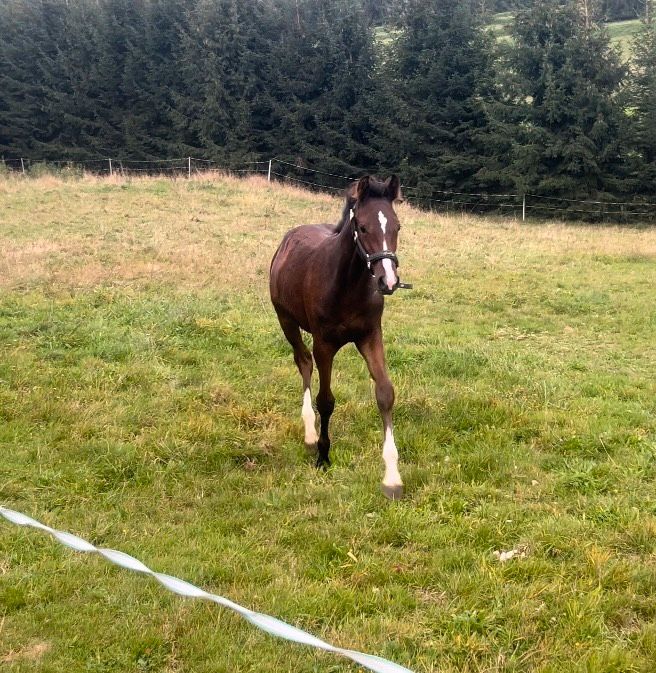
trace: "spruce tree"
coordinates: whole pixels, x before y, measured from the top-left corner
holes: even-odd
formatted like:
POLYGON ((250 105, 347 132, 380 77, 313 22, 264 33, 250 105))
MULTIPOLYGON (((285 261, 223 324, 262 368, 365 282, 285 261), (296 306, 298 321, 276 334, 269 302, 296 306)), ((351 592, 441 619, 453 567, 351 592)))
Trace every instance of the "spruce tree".
POLYGON ((513 28, 514 45, 507 66, 515 77, 511 89, 517 115, 514 131, 514 148, 511 167, 520 190, 545 195, 577 199, 618 195, 626 188, 626 149, 624 145, 626 116, 618 96, 624 75, 618 51, 610 46, 607 32, 596 23, 589 22, 587 28, 575 4, 563 4, 554 0, 538 3, 535 7, 518 15, 513 28))
POLYGON ((185 86, 176 96, 176 124, 185 139, 185 145, 201 155, 226 164, 240 161, 250 155, 251 101, 259 78, 266 79, 264 63, 268 51, 259 40, 261 4, 250 0, 198 0, 187 12, 184 31, 181 42, 179 66, 185 86))
POLYGON ((187 156, 189 153, 180 141, 175 128, 176 110, 176 95, 186 87, 178 64, 182 53, 182 34, 186 26, 186 11, 195 5, 195 0, 148 0, 143 7, 142 26, 143 32, 136 35, 131 27, 121 87, 130 109, 124 111, 125 156, 140 159, 187 156))
POLYGON ((636 35, 632 47, 633 56, 630 65, 630 78, 627 94, 627 102, 630 112, 632 145, 636 151, 635 179, 639 190, 652 195, 656 193, 656 16, 644 22, 636 35))
POLYGON ((112 48, 100 39, 102 32, 101 17, 105 14, 98 5, 93 6, 86 0, 77 0, 66 5, 66 11, 59 28, 55 33, 51 25, 51 39, 56 45, 57 49, 53 64, 56 73, 46 81, 42 79, 41 84, 46 93, 52 118, 61 121, 48 143, 48 154, 57 159, 86 160, 99 155, 96 139, 102 132, 103 116, 99 114, 97 101, 99 84, 102 80, 97 74, 97 63, 103 50, 112 48))
POLYGON ((376 169, 378 155, 371 140, 377 122, 373 108, 378 92, 376 60, 368 18, 358 5, 348 0, 293 0, 285 3, 281 32, 272 57, 273 69, 270 74, 280 128, 273 133, 277 138, 278 153, 292 161, 303 160, 309 165, 340 174, 353 174, 359 168, 376 169))
POLYGON ((467 4, 452 0, 443 0, 438 3, 428 0, 409 0, 402 18, 402 30, 395 46, 394 55, 390 63, 397 85, 397 141, 403 153, 402 160, 406 180, 425 189, 470 190, 478 187, 478 177, 485 168, 485 139, 491 131, 487 104, 493 97, 493 66, 491 41, 467 4))
POLYGON ((48 86, 58 79, 55 64, 57 53, 56 37, 59 33, 65 8, 60 3, 43 1, 38 3, 28 0, 8 0, 0 5, 0 115, 0 153, 10 157, 47 158, 49 142, 56 136, 62 120, 48 95, 48 86))

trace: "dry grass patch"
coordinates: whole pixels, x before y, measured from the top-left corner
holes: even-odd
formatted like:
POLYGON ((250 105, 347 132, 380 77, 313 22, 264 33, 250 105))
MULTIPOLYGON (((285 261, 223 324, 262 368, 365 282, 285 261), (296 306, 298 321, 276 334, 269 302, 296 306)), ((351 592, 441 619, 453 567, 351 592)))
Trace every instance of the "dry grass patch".
MULTIPOLYGON (((197 176, 190 180, 165 180, 161 178, 101 178, 91 175, 75 181, 46 176, 32 180, 6 178, 0 182, 0 190, 5 206, 0 216, 0 284, 7 288, 47 282, 61 287, 80 288, 109 284, 165 282, 177 286, 251 289, 263 295, 270 257, 284 231, 297 224, 338 220, 343 198, 310 193, 292 186, 270 185, 261 177, 242 180, 219 176, 197 176), (52 197, 33 201, 35 191, 52 197)), ((522 224, 516 220, 427 214, 404 204, 397 209, 403 224, 401 247, 403 270, 410 280, 441 273, 516 266, 519 273, 527 264, 546 263, 576 258, 608 256, 647 261, 656 258, 656 235, 651 229, 569 226, 562 224, 522 224)))
POLYGON ((287 227, 321 218, 331 221, 340 207, 335 200, 323 195, 310 196, 298 189, 272 187, 259 177, 244 181, 229 178, 197 177, 189 181, 150 178, 130 179, 89 177, 73 182, 44 177, 29 182, 11 179, 5 181, 1 192, 7 204, 0 217, 0 282, 6 287, 18 287, 27 283, 48 282, 60 287, 90 287, 107 284, 163 282, 178 286, 250 287, 263 285, 263 276, 267 273, 271 248, 287 227), (30 197, 31 190, 52 190, 58 187, 57 194, 44 205, 35 206, 30 197))
POLYGON ((40 641, 35 641, 17 650, 0 655, 0 663, 5 664, 10 664, 20 661, 38 663, 46 653, 52 649, 51 643, 40 641))

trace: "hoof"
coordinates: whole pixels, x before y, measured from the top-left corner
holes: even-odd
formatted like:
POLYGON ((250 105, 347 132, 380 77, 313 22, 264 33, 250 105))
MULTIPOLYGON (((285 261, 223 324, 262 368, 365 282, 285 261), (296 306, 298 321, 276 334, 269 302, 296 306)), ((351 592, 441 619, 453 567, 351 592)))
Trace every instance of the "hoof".
POLYGON ((382 490, 385 497, 390 500, 400 500, 403 496, 403 484, 390 485, 382 484, 382 490))
POLYGON ((330 467, 331 463, 329 458, 319 455, 317 458, 316 465, 317 469, 327 470, 330 467))

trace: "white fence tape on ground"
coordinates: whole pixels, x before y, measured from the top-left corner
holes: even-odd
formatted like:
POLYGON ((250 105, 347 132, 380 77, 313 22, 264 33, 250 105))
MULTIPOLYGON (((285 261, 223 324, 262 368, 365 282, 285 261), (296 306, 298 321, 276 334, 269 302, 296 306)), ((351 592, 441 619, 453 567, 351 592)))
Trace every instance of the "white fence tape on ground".
POLYGON ((376 673, 413 673, 409 669, 377 656, 367 654, 334 646, 302 630, 271 616, 250 610, 221 596, 207 592, 183 580, 164 574, 154 572, 136 558, 117 550, 97 548, 87 541, 73 534, 53 529, 37 521, 22 513, 6 508, 0 507, 0 515, 16 525, 33 527, 49 533, 65 546, 80 552, 95 552, 111 562, 123 568, 151 576, 172 592, 187 597, 208 600, 235 611, 252 624, 270 635, 344 656, 376 673))

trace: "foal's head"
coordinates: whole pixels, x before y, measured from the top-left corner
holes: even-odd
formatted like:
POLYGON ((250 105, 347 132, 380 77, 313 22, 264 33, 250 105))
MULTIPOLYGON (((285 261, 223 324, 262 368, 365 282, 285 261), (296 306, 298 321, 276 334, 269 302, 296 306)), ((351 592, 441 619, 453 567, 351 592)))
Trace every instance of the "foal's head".
POLYGON ((377 287, 381 293, 389 295, 393 293, 400 284, 397 269, 398 261, 396 257, 397 241, 400 224, 393 207, 394 202, 401 199, 400 182, 398 176, 394 175, 383 182, 372 177, 366 176, 362 178, 349 190, 348 197, 351 225, 359 254, 364 260, 375 279, 377 287))

